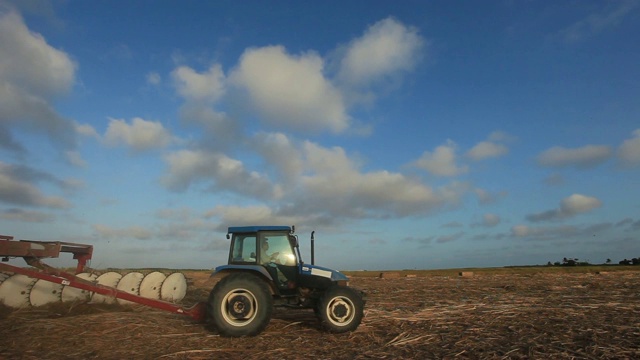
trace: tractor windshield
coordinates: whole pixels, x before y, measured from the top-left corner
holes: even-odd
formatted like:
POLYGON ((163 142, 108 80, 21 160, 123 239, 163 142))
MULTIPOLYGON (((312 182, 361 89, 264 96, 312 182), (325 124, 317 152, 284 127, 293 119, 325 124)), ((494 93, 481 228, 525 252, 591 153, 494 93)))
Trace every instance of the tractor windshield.
POLYGON ((259 260, 261 264, 273 263, 291 266, 296 265, 296 258, 292 250, 292 247, 289 239, 289 235, 284 233, 268 232, 260 232, 260 243, 261 247, 259 260))

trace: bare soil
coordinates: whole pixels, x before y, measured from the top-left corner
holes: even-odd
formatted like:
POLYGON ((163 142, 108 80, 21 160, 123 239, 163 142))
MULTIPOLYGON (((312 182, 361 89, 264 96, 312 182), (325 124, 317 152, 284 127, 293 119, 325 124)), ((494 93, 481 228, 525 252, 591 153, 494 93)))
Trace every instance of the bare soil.
MULTIPOLYGON (((0 359, 353 359, 640 359, 640 271, 621 271, 605 273, 484 273, 461 276, 373 277, 352 276, 351 285, 367 293, 365 318, 356 332, 345 334, 331 334, 323 331, 311 310, 277 310, 265 332, 254 338, 224 338, 209 326, 197 323, 184 316, 137 306, 85 304, 66 304, 13 311, 0 307, 0 359)), ((205 300, 216 279, 210 279, 207 272, 187 272, 193 283, 185 300, 185 306, 205 300)))

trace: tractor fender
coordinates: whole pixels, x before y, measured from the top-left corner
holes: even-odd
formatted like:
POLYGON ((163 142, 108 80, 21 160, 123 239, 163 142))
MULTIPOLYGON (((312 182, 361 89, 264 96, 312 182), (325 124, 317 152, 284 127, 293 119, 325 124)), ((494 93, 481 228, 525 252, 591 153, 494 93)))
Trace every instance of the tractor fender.
POLYGON ((216 267, 214 271, 211 276, 214 276, 221 273, 241 271, 256 272, 265 277, 268 281, 273 281, 271 276, 263 266, 255 265, 224 265, 216 267))
POLYGON ((215 268, 214 272, 211 275, 212 277, 221 274, 231 273, 238 272, 243 272, 252 273, 257 275, 265 281, 272 292, 272 294, 276 294, 277 290, 274 285, 275 283, 272 277, 264 267, 259 265, 223 265, 215 268))

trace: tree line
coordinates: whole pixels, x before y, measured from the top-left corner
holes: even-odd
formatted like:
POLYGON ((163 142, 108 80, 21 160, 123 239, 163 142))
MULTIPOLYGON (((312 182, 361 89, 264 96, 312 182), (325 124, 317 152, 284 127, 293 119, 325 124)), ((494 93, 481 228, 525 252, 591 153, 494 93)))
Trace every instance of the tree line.
MULTIPOLYGON (((589 260, 584 260, 582 261, 577 258, 570 258, 565 257, 562 261, 563 262, 557 261, 553 263, 550 260, 547 264, 547 266, 585 266, 594 265, 589 262, 589 260)), ((636 258, 628 259, 619 260, 618 265, 640 265, 640 258, 636 258)), ((614 265, 611 259, 607 258, 604 264, 607 265, 614 265)))

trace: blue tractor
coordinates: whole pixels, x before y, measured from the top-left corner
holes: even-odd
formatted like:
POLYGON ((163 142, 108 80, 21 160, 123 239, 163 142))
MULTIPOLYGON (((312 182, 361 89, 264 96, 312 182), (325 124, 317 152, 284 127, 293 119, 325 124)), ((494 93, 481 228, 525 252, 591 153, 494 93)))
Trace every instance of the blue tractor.
POLYGON ((311 234, 311 264, 306 264, 301 259, 297 235, 294 235, 294 227, 284 226, 244 226, 228 228, 227 239, 231 239, 228 264, 216 268, 213 275, 221 274, 225 275, 211 291, 207 304, 207 318, 224 337, 254 336, 262 332, 269 323, 274 306, 313 309, 324 328, 331 332, 338 333, 353 331, 358 327, 363 317, 364 300, 362 293, 348 286, 348 278, 338 271, 314 265, 314 233, 311 234))

